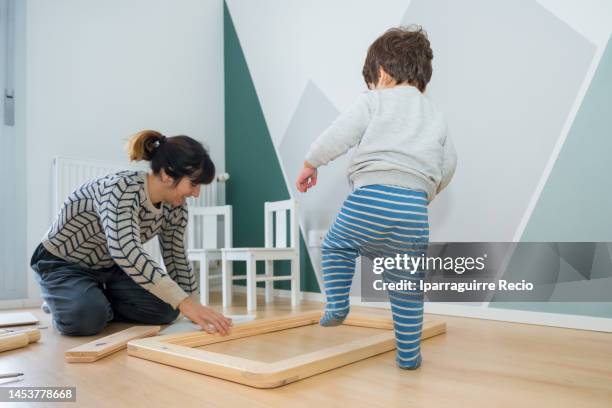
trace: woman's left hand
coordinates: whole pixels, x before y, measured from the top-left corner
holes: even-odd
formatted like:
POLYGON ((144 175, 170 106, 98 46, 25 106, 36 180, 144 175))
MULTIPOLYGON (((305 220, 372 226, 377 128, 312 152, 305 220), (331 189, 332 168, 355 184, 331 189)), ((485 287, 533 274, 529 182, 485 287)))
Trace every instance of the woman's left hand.
POLYGON ((232 320, 226 317, 209 307, 200 304, 187 297, 180 303, 178 307, 181 313, 195 323, 201 326, 203 330, 209 333, 213 333, 217 332, 223 335, 229 334, 232 324, 232 320))

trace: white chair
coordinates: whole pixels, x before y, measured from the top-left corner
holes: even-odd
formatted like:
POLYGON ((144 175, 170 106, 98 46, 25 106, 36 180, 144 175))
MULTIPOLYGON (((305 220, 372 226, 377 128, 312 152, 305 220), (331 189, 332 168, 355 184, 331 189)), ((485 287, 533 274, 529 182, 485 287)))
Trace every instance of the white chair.
POLYGON ((265 237, 265 248, 226 248, 222 250, 222 289, 223 307, 228 308, 232 302, 232 284, 234 280, 247 280, 247 312, 256 311, 257 304, 256 297, 256 282, 265 282, 265 303, 271 302, 273 297, 273 282, 287 280, 291 281, 291 303, 293 308, 299 304, 300 288, 299 245, 299 228, 297 220, 297 204, 295 200, 276 201, 264 203, 265 237), (277 260, 289 260, 291 264, 291 273, 287 276, 274 276, 273 263, 277 260), (232 276, 232 261, 246 261, 246 276, 232 276), (265 275, 256 275, 256 261, 265 261, 265 275), (287 212, 289 212, 289 232, 290 242, 287 241, 287 212))
POLYGON ((222 261, 221 248, 228 248, 232 246, 232 208, 229 204, 224 206, 202 207, 188 207, 189 216, 187 228, 187 254, 189 261, 199 261, 200 267, 200 300, 203 305, 209 305, 209 280, 215 278, 220 278, 222 274, 210 275, 210 261, 222 261), (224 231, 223 244, 219 246, 218 229, 218 216, 223 217, 224 231))

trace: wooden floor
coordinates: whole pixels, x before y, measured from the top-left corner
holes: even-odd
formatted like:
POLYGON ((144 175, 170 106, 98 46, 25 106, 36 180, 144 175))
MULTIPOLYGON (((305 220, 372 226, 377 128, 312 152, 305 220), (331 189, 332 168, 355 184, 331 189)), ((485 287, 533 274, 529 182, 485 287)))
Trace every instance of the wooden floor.
MULTIPOLYGON (((155 407, 159 406, 246 407, 300 407, 319 408, 339 406, 346 407, 515 407, 612 407, 612 334, 444 316, 432 316, 447 321, 447 333, 423 342, 423 365, 418 371, 402 371, 396 367, 393 351, 275 389, 260 390, 128 356, 123 351, 92 364, 69 364, 64 362, 63 351, 93 339, 85 337, 73 338, 61 336, 51 325, 50 317, 36 309, 29 309, 49 328, 43 330, 40 342, 22 349, 0 353, 0 373, 18 371, 26 374, 22 380, 0 380, 0 386, 77 386, 77 404, 68 402, 67 406, 155 407)), ((260 298, 258 318, 291 313, 288 299, 276 299, 273 305, 264 307, 260 298)), ((305 301, 299 310, 321 309, 322 304, 305 301)), ((111 324, 100 337, 125 328, 123 324, 111 324)), ((228 313, 245 314, 244 307, 236 307, 228 313)), ((383 310, 365 309, 373 314, 390 312, 383 310)), ((237 295, 236 305, 244 304, 244 298, 237 295)))

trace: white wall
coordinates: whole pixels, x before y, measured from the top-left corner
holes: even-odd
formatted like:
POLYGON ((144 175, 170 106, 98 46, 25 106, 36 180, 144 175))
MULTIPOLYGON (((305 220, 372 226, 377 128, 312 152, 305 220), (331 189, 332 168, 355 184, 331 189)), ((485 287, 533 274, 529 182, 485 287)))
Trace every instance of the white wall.
MULTIPOLYGON (((25 73, 26 95, 25 113, 26 117, 27 226, 27 249, 31 254, 51 222, 51 169, 53 156, 63 156, 102 160, 118 163, 127 161, 123 145, 130 134, 142 129, 156 129, 167 135, 186 134, 206 143, 210 147, 211 155, 219 171, 224 170, 223 24, 223 0, 132 0, 128 1, 116 0, 28 0, 26 10, 26 68, 25 73)), ((31 284, 29 296, 35 296, 36 286, 31 284)))
POLYGON ((4 105, 6 101, 3 96, 0 101, 0 183, 3 187, 0 207, 0 304, 27 296, 27 275, 23 273, 23 264, 26 254, 25 164, 23 159, 25 148, 25 133, 23 116, 24 88, 23 74, 24 60, 23 52, 25 9, 22 2, 7 0, 0 0, 0 6, 2 10, 0 34, 0 89, 13 88, 15 93, 15 119, 13 126, 4 125, 4 105), (13 27, 13 41, 7 37, 7 23, 13 27), (8 61, 7 50, 13 50, 13 58, 8 61), (12 82, 9 73, 12 72, 12 82))
MULTIPOLYGON (((546 167, 557 159, 554 150, 563 145, 564 134, 572 123, 608 41, 612 19, 608 1, 531 0, 498 2, 482 0, 335 0, 331 2, 326 0, 226 0, 268 129, 289 190, 299 201, 301 224, 305 232, 328 228, 347 193, 345 174, 350 153, 320 170, 317 187, 305 195, 298 194, 293 183, 308 146, 365 88, 360 74, 367 47, 386 28, 400 24, 419 23, 427 30, 434 52, 434 74, 427 93, 445 114, 460 159, 453 182, 430 206, 430 237, 433 242, 507 242, 520 240, 525 226, 531 219, 530 202, 537 203, 541 192, 536 189, 547 182, 546 167)), ((502 302, 469 306, 430 303, 429 312, 547 323, 574 320, 569 314, 583 315, 597 312, 578 303, 574 310, 549 308, 557 314, 537 313, 526 319, 530 312, 493 309, 502 302)), ((579 316, 569 327, 610 328, 611 320, 579 316)), ((356 273, 352 295, 358 296, 359 277, 356 273)), ((312 264, 317 268, 315 248, 311 248, 312 264)), ((533 269, 534 276, 542 271, 533 269)))

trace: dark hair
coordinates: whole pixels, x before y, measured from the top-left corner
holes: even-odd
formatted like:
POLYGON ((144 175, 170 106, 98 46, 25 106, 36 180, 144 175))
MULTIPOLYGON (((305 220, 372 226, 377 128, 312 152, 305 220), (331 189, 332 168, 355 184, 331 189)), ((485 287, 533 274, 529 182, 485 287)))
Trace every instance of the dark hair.
POLYGON ((433 53, 426 33, 421 26, 413 26, 391 28, 373 42, 368 49, 362 73, 367 86, 376 85, 379 81, 379 68, 382 67, 398 84, 405 83, 415 86, 423 93, 432 76, 432 65, 433 53))
POLYGON ((213 181, 215 174, 215 167, 206 150, 201 143, 187 136, 182 135, 170 137, 166 137, 159 132, 152 130, 145 130, 135 134, 130 138, 126 147, 131 161, 150 160, 153 173, 158 174, 163 169, 167 175, 171 177, 178 183, 182 177, 187 177, 195 184, 208 184, 213 181))

